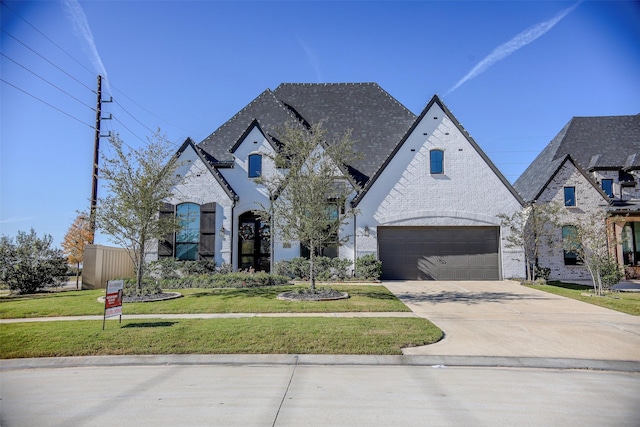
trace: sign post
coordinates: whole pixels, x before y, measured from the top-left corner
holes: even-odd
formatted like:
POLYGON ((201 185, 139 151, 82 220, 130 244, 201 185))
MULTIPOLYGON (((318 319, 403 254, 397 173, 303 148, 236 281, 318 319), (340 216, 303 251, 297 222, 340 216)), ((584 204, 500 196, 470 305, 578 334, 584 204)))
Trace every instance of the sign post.
POLYGON ((103 331, 105 328, 105 322, 107 317, 120 316, 119 321, 121 324, 122 316, 122 309, 124 285, 124 280, 114 280, 108 282, 105 299, 105 305, 103 321, 103 331))

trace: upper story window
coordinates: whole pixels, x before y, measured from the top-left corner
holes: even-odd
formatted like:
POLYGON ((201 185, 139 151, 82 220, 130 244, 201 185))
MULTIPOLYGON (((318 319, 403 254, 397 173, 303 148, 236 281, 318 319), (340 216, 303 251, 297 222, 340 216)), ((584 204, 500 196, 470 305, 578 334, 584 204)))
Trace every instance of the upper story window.
POLYGON ((436 149, 430 151, 430 174, 444 174, 444 151, 436 149))
POLYGON ((575 187, 564 187, 564 205, 567 206, 576 206, 576 202, 575 187))
POLYGON ((608 197, 612 198, 614 197, 613 192, 613 179, 602 179, 601 183, 601 187, 603 191, 608 197))
POLYGON ((248 158, 248 178, 256 178, 261 176, 262 170, 262 155, 258 154, 251 154, 248 158))

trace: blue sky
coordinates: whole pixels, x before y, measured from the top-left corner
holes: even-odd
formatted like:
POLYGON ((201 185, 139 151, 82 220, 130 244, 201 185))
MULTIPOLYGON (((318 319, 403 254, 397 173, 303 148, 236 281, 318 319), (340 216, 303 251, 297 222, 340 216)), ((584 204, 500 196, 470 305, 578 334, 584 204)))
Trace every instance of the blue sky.
MULTIPOLYGON (((623 115, 640 113, 640 2, 473 1, 445 2, 412 1, 262 2, 170 1, 3 1, 1 8, 0 59, 0 233, 13 236, 20 230, 51 234, 58 246, 79 210, 88 208, 90 198, 97 74, 106 74, 103 99, 113 98, 114 102, 103 104, 103 116, 114 116, 102 122, 103 133, 117 131, 127 144, 138 147, 159 127, 177 147, 188 137, 201 141, 264 90, 285 82, 376 82, 417 115, 436 92, 511 183, 516 180, 529 163, 573 116, 623 115)), ((107 238, 98 234, 96 243, 109 244, 107 238)), ((108 150, 107 139, 101 139, 101 149, 108 150)))

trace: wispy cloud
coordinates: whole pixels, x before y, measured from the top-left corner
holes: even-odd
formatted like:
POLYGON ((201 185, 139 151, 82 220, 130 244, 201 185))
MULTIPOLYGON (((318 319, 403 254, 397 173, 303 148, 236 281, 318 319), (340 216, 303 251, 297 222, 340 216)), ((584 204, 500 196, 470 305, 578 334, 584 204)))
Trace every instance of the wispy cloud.
POLYGON ((84 45, 96 71, 104 77, 108 84, 108 78, 107 73, 97 49, 86 15, 82 7, 77 0, 62 0, 69 17, 73 24, 75 31, 84 43, 84 45))
POLYGON ((560 12, 552 18, 546 21, 537 24, 520 33, 507 42, 499 46, 477 64, 444 95, 445 96, 449 94, 466 82, 478 76, 498 61, 503 59, 523 47, 534 41, 550 30, 560 21, 577 7, 581 3, 579 2, 560 12))
POLYGON ((316 53, 310 48, 300 39, 298 39, 298 43, 302 48, 306 54, 309 65, 311 66, 315 73, 317 82, 319 83, 323 82, 322 74, 320 68, 320 61, 316 53))
POLYGON ((28 217, 12 217, 5 219, 0 219, 0 224, 8 224, 13 223, 24 222, 32 220, 38 218, 35 216, 30 216, 28 217))

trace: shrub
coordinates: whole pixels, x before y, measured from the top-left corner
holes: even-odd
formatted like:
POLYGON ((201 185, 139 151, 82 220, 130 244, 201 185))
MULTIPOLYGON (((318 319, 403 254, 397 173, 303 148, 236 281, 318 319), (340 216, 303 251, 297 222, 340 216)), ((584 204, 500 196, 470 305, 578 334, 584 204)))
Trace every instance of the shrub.
POLYGON ((624 276, 623 270, 613 258, 610 257, 602 262, 601 269, 601 279, 603 288, 606 290, 610 289, 613 285, 617 284, 624 276))
POLYGON ((67 265, 66 260, 61 250, 52 247, 52 237, 46 234, 40 239, 32 228, 29 234, 19 231, 15 240, 4 235, 0 239, 0 282, 6 284, 12 292, 21 293, 32 293, 51 285, 55 285, 66 280, 67 265))
POLYGON ((375 255, 371 254, 368 254, 361 257, 356 260, 356 277, 363 279, 372 280, 377 280, 380 278, 382 271, 382 262, 376 259, 375 255))
POLYGON ((146 270, 148 278, 153 279, 174 279, 190 275, 211 274, 216 272, 216 265, 215 260, 208 259, 204 259, 193 261, 182 261, 171 258, 164 258, 150 263, 146 270))
POLYGON ((292 258, 289 262, 289 273, 285 274, 293 278, 304 280, 309 279, 309 275, 310 267, 309 260, 301 257, 292 258))
POLYGON ((551 273, 551 269, 546 267, 542 267, 537 265, 536 264, 534 272, 536 280, 537 279, 541 279, 545 282, 548 280, 551 273))
POLYGON ((141 293, 137 294, 136 289, 136 280, 133 278, 121 278, 124 282, 124 287, 123 292, 125 296, 148 295, 152 295, 162 293, 162 289, 160 285, 157 281, 146 279, 141 283, 140 292, 141 293))
POLYGON ((234 273, 208 275, 194 275, 161 280, 159 284, 161 288, 166 289, 206 288, 212 288, 235 287, 235 288, 248 287, 277 286, 286 284, 289 280, 289 277, 261 272, 257 273, 236 272, 234 273))

